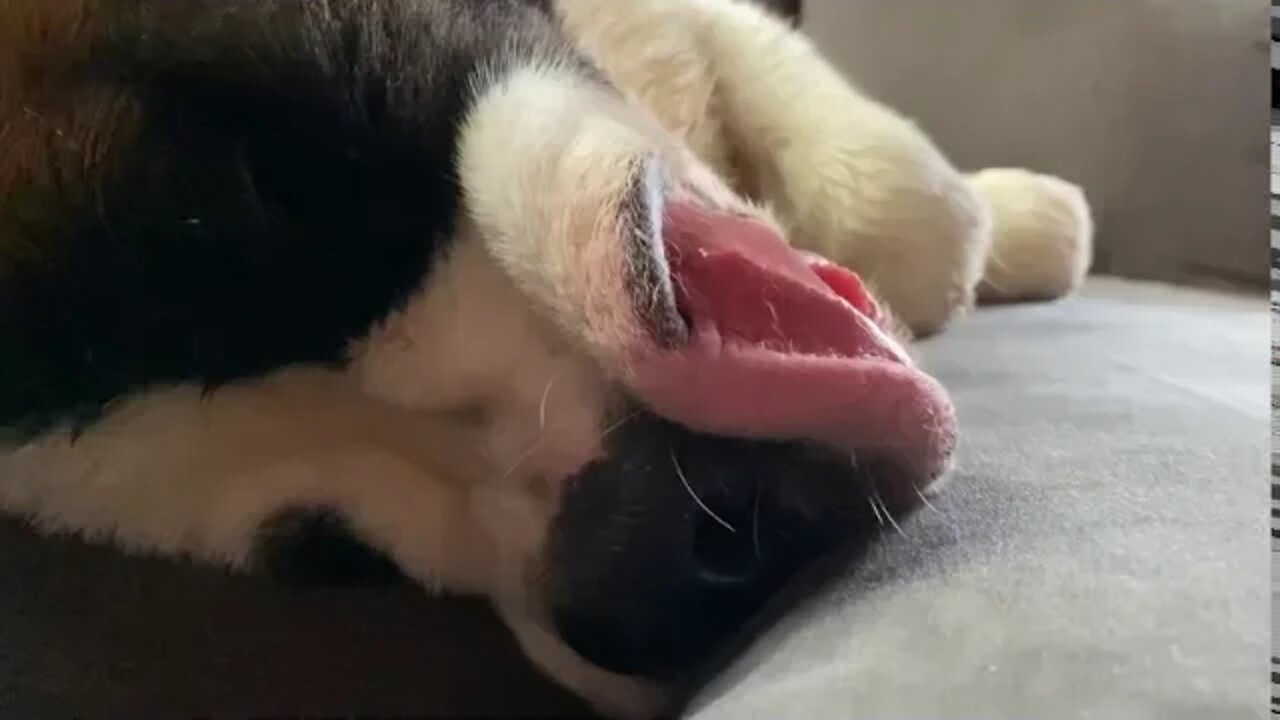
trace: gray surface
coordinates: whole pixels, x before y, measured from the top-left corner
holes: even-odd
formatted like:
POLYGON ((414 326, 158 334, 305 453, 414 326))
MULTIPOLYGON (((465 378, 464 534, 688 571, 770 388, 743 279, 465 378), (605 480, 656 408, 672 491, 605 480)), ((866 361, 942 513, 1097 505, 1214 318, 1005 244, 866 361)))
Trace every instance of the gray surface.
POLYGON ((1222 720, 1263 717, 1268 692, 1267 458, 1269 425, 1266 302, 1097 280, 1084 296, 1060 305, 988 309, 926 347, 928 363, 952 388, 961 411, 963 444, 955 483, 927 509, 911 518, 854 575, 765 635, 733 670, 705 692, 696 720, 793 717, 926 718, 1081 718, 1222 720))
POLYGON ((803 28, 839 67, 873 95, 915 119, 963 169, 1000 165, 1028 166, 1084 185, 1098 222, 1096 271, 1176 282, 1247 283, 1261 289, 1266 281, 1260 194, 1269 164, 1264 129, 1268 106, 1266 0, 805 0, 803 28))
MULTIPOLYGON (((1098 282, 1083 297, 1058 305, 987 309, 925 348, 930 364, 953 388, 965 425, 959 477, 935 505, 909 520, 838 590, 811 602, 759 641, 739 665, 705 693, 699 720, 750 718, 1018 718, 1260 718, 1267 696, 1266 471, 1268 424, 1265 302, 1098 282)), ((20 719, 272 714, 277 716, 359 714, 458 716, 566 715, 583 709, 533 675, 490 614, 471 603, 429 601, 410 589, 293 595, 262 581, 159 561, 120 558, 108 550, 34 539, 13 523, 0 523, 0 717, 20 719)))

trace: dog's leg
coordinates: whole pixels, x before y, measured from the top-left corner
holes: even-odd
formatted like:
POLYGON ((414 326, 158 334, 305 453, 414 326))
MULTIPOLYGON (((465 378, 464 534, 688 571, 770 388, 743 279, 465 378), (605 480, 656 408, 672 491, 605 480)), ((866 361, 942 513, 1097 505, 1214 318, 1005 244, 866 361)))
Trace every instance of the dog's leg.
POLYGON ((455 426, 370 400, 347 375, 316 369, 293 369, 257 382, 227 387, 205 398, 197 387, 160 390, 127 401, 77 438, 57 432, 18 447, 0 448, 0 510, 25 517, 47 532, 72 532, 92 540, 108 540, 135 553, 183 556, 240 569, 268 568, 291 575, 326 577, 340 559, 329 553, 316 558, 304 548, 318 540, 356 541, 389 558, 400 570, 425 587, 490 594, 531 659, 561 683, 615 718, 648 718, 657 713, 665 696, 645 683, 604 672, 577 657, 531 613, 524 590, 500 576, 521 576, 505 540, 495 540, 493 526, 521 525, 522 498, 513 492, 479 493, 464 483, 475 483, 457 450, 478 443, 455 426), (314 530, 296 518, 320 520, 326 535, 320 538, 289 534, 314 530), (281 555, 281 548, 302 548, 296 557, 281 555))
POLYGON ((1091 261, 1093 226, 1081 188, 1058 178, 1015 169, 991 169, 963 178, 919 128, 892 110, 864 96, 823 59, 806 39, 769 14, 740 0, 691 0, 688 4, 700 17, 706 51, 718 79, 723 120, 747 168, 735 168, 754 192, 773 205, 790 230, 795 244, 826 254, 865 273, 898 316, 918 335, 933 333, 975 302, 975 290, 983 301, 1052 299, 1070 293, 1081 283, 1091 261))
POLYGON ((591 347, 610 370, 624 370, 610 365, 652 329, 671 321, 673 333, 684 331, 678 317, 639 318, 636 309, 619 307, 615 300, 631 291, 606 284, 632 282, 656 289, 671 282, 667 268, 637 262, 641 255, 662 263, 661 213, 668 196, 693 192, 701 203, 721 209, 751 212, 746 203, 734 193, 677 138, 611 88, 553 66, 518 69, 480 98, 463 133, 459 162, 466 205, 495 258, 526 292, 533 296, 570 333, 591 347), (597 274, 583 273, 584 267, 603 271, 597 274))
POLYGON ((56 430, 20 445, 0 449, 0 509, 27 517, 44 530, 73 532, 90 539, 106 539, 135 552, 187 556, 236 568, 273 566, 290 573, 290 558, 270 556, 274 548, 309 542, 307 537, 278 537, 292 517, 317 517, 393 560, 405 572, 428 587, 483 590, 491 550, 468 516, 459 468, 449 467, 450 447, 462 440, 455 428, 368 399, 347 375, 327 370, 295 368, 258 380, 228 386, 206 395, 195 385, 153 390, 116 403, 103 419, 78 434, 56 430))
POLYGON ((919 336, 936 332, 972 304, 991 237, 987 206, 925 134, 898 113, 860 94, 801 34, 756 6, 736 0, 688 0, 687 6, 702 30, 704 48, 718 80, 720 108, 756 194, 773 207, 790 232, 793 243, 855 268, 869 280, 897 317, 919 336))
POLYGON ((1090 268, 1093 254, 1093 222, 1090 209, 1082 188, 1056 177, 1014 168, 990 168, 969 176, 969 184, 990 205, 993 222, 993 241, 978 290, 978 301, 986 303, 1051 300, 1066 296, 1078 289, 1090 268))
MULTIPOLYGON (((31 222, 30 246, 52 249, 40 262, 14 262, 14 252, 1 257, 6 312, 0 312, 0 334, 17 340, 0 355, 0 430, 45 431, 16 445, 0 433, 0 506, 48 528, 109 537, 140 551, 190 555, 239 567, 254 564, 281 517, 328 515, 422 583, 487 593, 491 547, 459 488, 483 469, 488 437, 465 435, 467 423, 422 404, 397 403, 375 379, 306 367, 369 366, 348 350, 397 308, 410 288, 443 276, 418 258, 443 255, 461 215, 452 169, 459 132, 476 94, 517 68, 551 62, 590 76, 550 17, 531 5, 385 0, 304 3, 216 1, 177 5, 81 0, 71 21, 47 2, 0 4, 0 25, 15 29, 13 100, 0 106, 0 125, 28 138, 1 174, 15 197, 40 196, 41 213, 96 218, 90 222, 31 222), (80 406, 103 410, 81 433, 57 428, 80 406), (330 170, 327 160, 339 157, 353 184, 307 181, 330 170), (374 194, 409 184, 421 200, 369 199, 353 185, 374 194), (225 268, 254 268, 235 282, 189 281, 225 268), (169 228, 175 216, 199 230, 199 240, 177 242, 169 228), (268 129, 269 142, 254 140, 261 126, 297 128, 297 144, 268 129), (69 170, 63 191, 63 167, 103 166, 84 179, 69 170), (335 280, 361 274, 366 297, 335 280), (100 98, 137 112, 100 112, 100 98), (338 194, 355 211, 327 213, 338 194), (241 108, 255 108, 254 121, 242 123, 241 108), (356 217, 350 232, 326 232, 356 217), (59 154, 38 151, 45 135, 59 154), (318 200, 306 196, 314 186, 327 190, 318 200)), ((438 364, 418 356, 419 378, 438 364)))
MULTIPOLYGON (((662 258, 661 248, 645 248, 657 241, 663 197, 692 184, 707 202, 730 207, 741 202, 677 140, 610 87, 553 64, 521 68, 496 82, 479 97, 460 138, 459 171, 468 215, 495 260, 548 315, 606 365, 623 359, 632 343, 652 341, 639 335, 663 326, 660 318, 634 316, 643 309, 619 306, 615 300, 629 292, 615 283, 661 284, 671 282, 664 268, 647 266, 639 257, 662 258)), ((663 694, 642 680, 608 673, 583 661, 548 629, 546 608, 521 585, 528 579, 512 576, 494 592, 495 603, 529 656, 554 677, 612 717, 650 718, 662 708, 663 694)))

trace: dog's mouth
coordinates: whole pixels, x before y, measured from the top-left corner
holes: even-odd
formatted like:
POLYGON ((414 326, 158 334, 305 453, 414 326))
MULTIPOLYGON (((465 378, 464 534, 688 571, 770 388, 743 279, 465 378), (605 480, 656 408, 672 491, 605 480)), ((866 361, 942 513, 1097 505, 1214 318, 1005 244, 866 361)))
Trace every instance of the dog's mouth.
POLYGON ((623 392, 627 423, 610 424, 593 459, 569 473, 547 544, 546 599, 555 631, 582 657, 613 672, 661 679, 698 665, 802 568, 873 526, 867 514, 907 512, 948 468, 956 440, 956 414, 944 389, 916 365, 888 328, 888 318, 857 273, 791 247, 779 231, 719 190, 715 180, 686 173, 673 182, 656 160, 637 171, 618 200, 617 234, 595 232, 557 249, 547 266, 568 269, 556 300, 569 309, 569 326, 623 392))
POLYGON ((636 300, 670 339, 673 323, 681 325, 677 342, 657 343, 629 357, 626 380, 631 392, 654 412, 696 431, 731 437, 814 441, 850 455, 852 463, 860 456, 874 456, 885 471, 876 479, 887 499, 907 503, 947 470, 957 437, 954 408, 942 387, 917 366, 887 328, 887 317, 857 274, 815 255, 793 250, 778 232, 757 219, 711 208, 696 200, 677 198, 664 204, 660 247, 650 249, 670 282, 644 286, 636 300), (654 304, 666 304, 665 313, 653 313, 654 304))

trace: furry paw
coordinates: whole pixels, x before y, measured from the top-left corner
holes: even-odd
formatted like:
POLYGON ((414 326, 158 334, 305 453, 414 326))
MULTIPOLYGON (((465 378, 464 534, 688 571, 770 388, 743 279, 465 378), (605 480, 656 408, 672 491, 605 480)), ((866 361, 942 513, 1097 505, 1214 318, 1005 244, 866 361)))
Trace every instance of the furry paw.
POLYGON ((1090 267, 1093 253, 1093 221, 1084 193, 1080 187, 1056 177, 1023 169, 986 169, 969 177, 969 183, 990 205, 993 224, 993 242, 978 291, 978 299, 983 303, 1054 300, 1069 295, 1080 286, 1090 267))
POLYGON ((931 143, 926 136, 909 123, 867 102, 858 111, 876 117, 878 124, 859 118, 867 127, 850 129, 841 142, 801 143, 783 157, 786 182, 784 200, 776 205, 793 233, 793 244, 826 256, 859 272, 894 315, 916 338, 935 334, 972 308, 991 239, 987 205, 964 178, 931 143))

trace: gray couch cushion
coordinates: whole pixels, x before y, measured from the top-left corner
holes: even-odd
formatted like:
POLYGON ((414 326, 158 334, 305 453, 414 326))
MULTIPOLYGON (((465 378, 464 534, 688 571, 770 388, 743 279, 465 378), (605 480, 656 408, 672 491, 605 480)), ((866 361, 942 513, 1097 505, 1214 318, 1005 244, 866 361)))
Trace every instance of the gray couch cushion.
POLYGON ((1227 719, 1262 717, 1267 700, 1267 577, 1268 321, 1266 301, 1099 279, 1081 297, 1056 305, 989 309, 924 347, 928 365, 950 385, 960 408, 964 436, 956 479, 933 506, 905 520, 851 575, 764 635, 731 671, 709 687, 693 708, 696 720, 799 717, 932 718, 1008 718, 1227 719))

